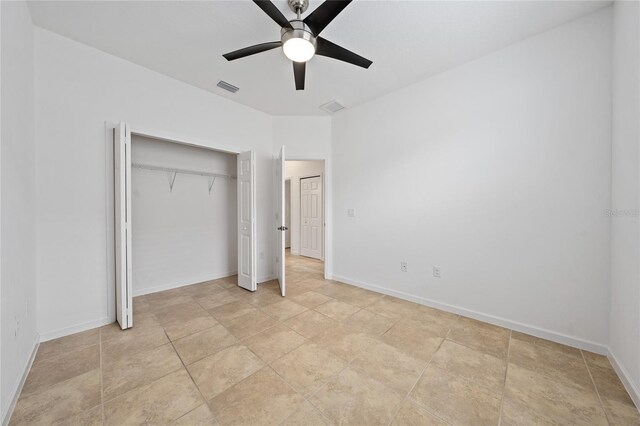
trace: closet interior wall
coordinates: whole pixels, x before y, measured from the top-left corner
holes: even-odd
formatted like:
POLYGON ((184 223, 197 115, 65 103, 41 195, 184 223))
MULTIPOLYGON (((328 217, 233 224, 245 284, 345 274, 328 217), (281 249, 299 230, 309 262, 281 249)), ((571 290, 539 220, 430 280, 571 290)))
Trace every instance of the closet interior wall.
POLYGON ((237 274, 236 191, 236 155, 132 135, 132 196, 133 296, 150 293, 237 274), (203 176, 183 173, 173 173, 136 167, 136 165, 228 175, 232 178, 203 176))

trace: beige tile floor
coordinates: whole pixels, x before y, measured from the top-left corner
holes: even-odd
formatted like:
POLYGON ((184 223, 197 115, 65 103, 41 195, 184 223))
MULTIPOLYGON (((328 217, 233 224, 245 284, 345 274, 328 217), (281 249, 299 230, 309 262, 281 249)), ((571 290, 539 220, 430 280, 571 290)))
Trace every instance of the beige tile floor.
POLYGON ((32 424, 109 425, 159 424, 317 425, 334 424, 369 425, 496 425, 558 424, 587 425, 640 425, 640 415, 605 357, 336 282, 322 280, 322 264, 314 260, 288 256, 288 298, 279 297, 277 282, 262 284, 254 294, 238 288, 233 277, 134 298, 134 329, 121 332, 115 324, 42 343, 11 420, 12 425, 32 424))

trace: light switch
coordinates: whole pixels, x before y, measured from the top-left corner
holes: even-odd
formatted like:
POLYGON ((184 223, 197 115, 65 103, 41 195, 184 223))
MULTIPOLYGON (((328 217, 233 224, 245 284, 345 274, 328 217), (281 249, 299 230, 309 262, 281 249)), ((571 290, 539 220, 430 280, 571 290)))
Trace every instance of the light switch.
POLYGON ((355 209, 351 208, 347 210, 347 213, 348 217, 355 217, 356 215, 355 209))

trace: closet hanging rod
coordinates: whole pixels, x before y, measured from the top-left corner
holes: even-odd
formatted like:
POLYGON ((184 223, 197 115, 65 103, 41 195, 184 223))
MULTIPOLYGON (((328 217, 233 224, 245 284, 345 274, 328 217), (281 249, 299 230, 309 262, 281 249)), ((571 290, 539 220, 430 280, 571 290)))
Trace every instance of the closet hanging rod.
POLYGON ((138 163, 133 163, 132 168, 164 172, 168 173, 181 174, 185 174, 201 176, 219 178, 235 179, 237 177, 232 175, 209 172, 192 170, 171 168, 158 166, 149 165, 138 163))

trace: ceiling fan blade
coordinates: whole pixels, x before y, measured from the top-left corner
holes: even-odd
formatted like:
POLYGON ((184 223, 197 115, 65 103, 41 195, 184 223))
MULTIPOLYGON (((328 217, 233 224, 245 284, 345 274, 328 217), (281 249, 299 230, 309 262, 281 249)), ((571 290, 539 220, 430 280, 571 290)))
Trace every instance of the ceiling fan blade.
POLYGON ((231 52, 224 54, 223 57, 229 61, 238 59, 255 54, 270 50, 281 46, 283 42, 279 41, 274 42, 269 42, 255 45, 244 48, 231 52))
POLYGON ((255 4, 259 7, 281 27, 286 28, 292 28, 291 24, 275 5, 269 0, 253 0, 255 4))
POLYGON ((315 36, 318 36, 323 29, 353 0, 326 0, 310 14, 303 21, 311 30, 315 36))
POLYGON ((293 62, 294 75, 296 90, 304 90, 306 64, 307 62, 293 62))
POLYGON ((315 54, 332 58, 359 66, 367 69, 373 62, 346 49, 331 42, 321 37, 317 37, 317 48, 315 54))

